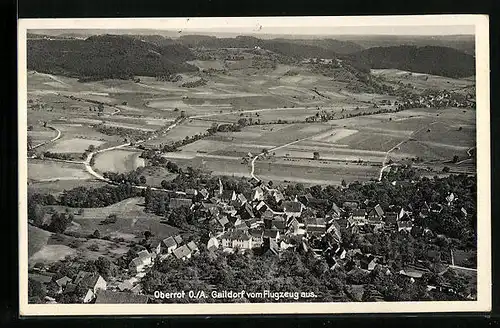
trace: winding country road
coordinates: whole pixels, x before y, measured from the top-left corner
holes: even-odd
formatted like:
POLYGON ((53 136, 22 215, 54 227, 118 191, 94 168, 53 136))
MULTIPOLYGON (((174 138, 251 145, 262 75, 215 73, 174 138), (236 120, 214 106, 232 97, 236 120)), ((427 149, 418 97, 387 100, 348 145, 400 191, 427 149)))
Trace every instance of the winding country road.
POLYGON ((57 132, 57 136, 49 140, 36 145, 31 148, 32 150, 42 146, 53 142, 57 140, 61 137, 62 134, 60 130, 52 126, 47 126, 47 128, 51 129, 57 132))

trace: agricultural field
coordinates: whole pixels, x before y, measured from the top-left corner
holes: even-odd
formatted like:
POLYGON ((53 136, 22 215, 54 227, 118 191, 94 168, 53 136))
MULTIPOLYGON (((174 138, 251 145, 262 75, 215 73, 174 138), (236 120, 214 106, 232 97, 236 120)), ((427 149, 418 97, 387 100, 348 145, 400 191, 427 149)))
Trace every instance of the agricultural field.
POLYGON ((178 126, 170 130, 166 134, 152 140, 145 142, 143 146, 159 146, 163 144, 169 144, 177 141, 181 141, 187 138, 200 134, 204 134, 211 127, 213 123, 209 122, 195 120, 191 120, 186 123, 178 126))
POLYGON ((95 163, 94 167, 101 172, 110 172, 123 173, 131 171, 136 169, 136 168, 144 166, 145 164, 143 159, 139 157, 140 152, 131 150, 123 149, 116 149, 105 152, 99 153, 95 157, 95 163))
MULTIPOLYGON (((82 179, 75 179, 73 180, 61 180, 39 181, 30 181, 28 185, 28 191, 34 191, 32 192, 51 194, 55 196, 59 195, 66 190, 69 190, 77 187, 82 186, 82 179)), ((96 188, 101 187, 107 185, 105 182, 97 180, 85 180, 85 186, 91 188, 96 188)), ((88 177, 91 178, 91 176, 88 177)))
POLYGON ((391 82, 398 83, 410 84, 418 90, 433 89, 441 89, 453 91, 458 91, 463 89, 467 89, 475 86, 475 80, 465 78, 461 79, 457 79, 434 75, 428 74, 411 72, 395 69, 372 69, 371 73, 376 76, 380 76, 391 82))
POLYGON ((70 139, 66 139, 59 141, 55 142, 49 149, 50 152, 57 153, 82 153, 90 147, 91 145, 97 148, 106 142, 102 141, 92 140, 77 138, 72 138, 70 139))
POLYGON ((94 178, 85 170, 84 164, 70 163, 57 161, 39 160, 30 160, 28 162, 28 179, 38 181, 53 181, 76 180, 86 180, 94 178))

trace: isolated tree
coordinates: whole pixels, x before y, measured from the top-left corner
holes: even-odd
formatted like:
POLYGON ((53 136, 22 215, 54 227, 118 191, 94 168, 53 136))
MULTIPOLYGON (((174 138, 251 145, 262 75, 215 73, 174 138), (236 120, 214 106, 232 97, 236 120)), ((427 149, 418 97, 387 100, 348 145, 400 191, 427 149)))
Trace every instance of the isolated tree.
POLYGON ((98 229, 97 229, 93 232, 92 237, 97 239, 100 238, 100 233, 98 229))
POLYGON ((442 172, 447 173, 449 173, 450 172, 450 168, 446 166, 445 166, 442 171, 442 172))
POLYGON ((154 235, 150 232, 152 231, 146 230, 148 231, 144 231, 144 238, 147 240, 154 235))
POLYGON ((319 152, 315 151, 313 154, 313 158, 314 160, 318 160, 320 159, 320 155, 319 152))
POLYGON ((344 188, 345 187, 347 186, 346 180, 345 182, 345 179, 342 179, 341 184, 344 188))
POLYGON ((98 106, 98 110, 99 112, 103 112, 104 110, 104 106, 101 102, 98 106))
POLYGON ((90 152, 93 152, 95 150, 95 146, 92 144, 89 145, 87 150, 90 152))
POLYGON ((144 175, 141 175, 139 179, 140 183, 142 184, 146 184, 146 179, 144 175))
POLYGON ((458 155, 454 155, 452 161, 453 163, 457 163, 459 159, 459 156, 458 155))
POLYGON ((28 150, 32 150, 33 146, 33 141, 31 136, 27 136, 27 148, 28 150))

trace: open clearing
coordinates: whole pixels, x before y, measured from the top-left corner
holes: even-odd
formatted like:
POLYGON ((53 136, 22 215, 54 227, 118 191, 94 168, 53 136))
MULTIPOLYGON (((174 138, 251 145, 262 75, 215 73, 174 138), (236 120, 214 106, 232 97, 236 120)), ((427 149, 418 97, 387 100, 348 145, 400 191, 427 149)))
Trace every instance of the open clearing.
POLYGON ((45 181, 52 180, 50 181, 61 180, 84 180, 93 178, 90 174, 88 174, 83 165, 55 161, 41 160, 28 160, 28 179, 31 179, 41 181, 45 181))
POLYGON ((110 172, 123 173, 131 171, 137 168, 145 165, 144 160, 145 159, 139 158, 141 152, 129 150, 121 149, 116 149, 108 151, 102 153, 98 153, 95 157, 95 161, 94 168, 102 172, 110 172))
POLYGON ((86 236, 93 233, 97 228, 102 236, 108 235, 113 238, 122 238, 137 241, 144 237, 144 231, 151 231, 155 237, 161 238, 165 238, 178 232, 179 230, 166 224, 160 222, 160 217, 150 213, 145 213, 143 205, 144 201, 144 197, 136 197, 127 199, 118 203, 102 208, 84 208, 82 215, 75 214, 74 224, 69 227, 65 232, 86 236), (114 223, 102 223, 111 214, 117 215, 117 221, 114 223))
POLYGON ((57 153, 82 153, 89 148, 90 144, 97 148, 106 142, 101 141, 85 139, 77 138, 70 138, 72 139, 67 139, 56 142, 49 150, 50 152, 57 153))

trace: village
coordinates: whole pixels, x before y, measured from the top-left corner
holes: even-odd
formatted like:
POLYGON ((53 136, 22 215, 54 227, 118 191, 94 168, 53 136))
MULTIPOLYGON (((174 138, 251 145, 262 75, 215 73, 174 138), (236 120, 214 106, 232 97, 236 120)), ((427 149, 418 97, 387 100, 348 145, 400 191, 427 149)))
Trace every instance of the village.
MULTIPOLYGON (((29 279, 37 281, 51 291, 45 297, 44 302, 53 303, 63 295, 78 295, 76 303, 149 303, 154 296, 143 292, 141 280, 153 271, 154 266, 173 260, 188 262, 202 252, 206 252, 215 258, 221 253, 248 254, 252 256, 269 256, 278 258, 285 252, 311 252, 317 258, 325 261, 332 272, 340 268, 349 275, 367 275, 376 270, 381 271, 386 275, 400 275, 412 284, 431 272, 441 276, 451 268, 455 270, 475 271, 475 269, 460 266, 458 258, 465 256, 463 251, 450 249, 450 254, 444 254, 438 250, 428 250, 423 258, 417 258, 410 264, 405 264, 400 270, 394 270, 385 255, 364 252, 358 247, 353 247, 345 235, 354 236, 396 234, 446 239, 446 236, 437 234, 427 227, 418 224, 430 215, 438 215, 446 208, 454 211, 466 219, 468 214, 464 207, 455 208, 459 195, 449 192, 441 202, 424 203, 416 212, 411 205, 407 207, 390 205, 385 208, 367 199, 363 201, 347 200, 340 204, 333 203, 326 212, 318 209, 326 202, 307 193, 286 196, 281 188, 271 188, 272 184, 256 182, 249 193, 238 193, 234 190, 225 189, 219 178, 219 188, 210 191, 205 188, 191 189, 176 193, 169 199, 168 210, 186 210, 194 214, 199 224, 209 227, 207 238, 191 238, 186 241, 180 233, 164 239, 146 236, 147 241, 135 253, 124 274, 107 281, 97 272, 79 271, 74 279, 67 276, 55 280, 45 267, 34 268, 29 274, 29 279), (202 239, 209 240, 201 244, 202 239)), ((472 300, 476 295, 460 293, 451 283, 427 284, 427 291, 435 290, 472 300)), ((380 294, 375 300, 383 300, 380 294)))

